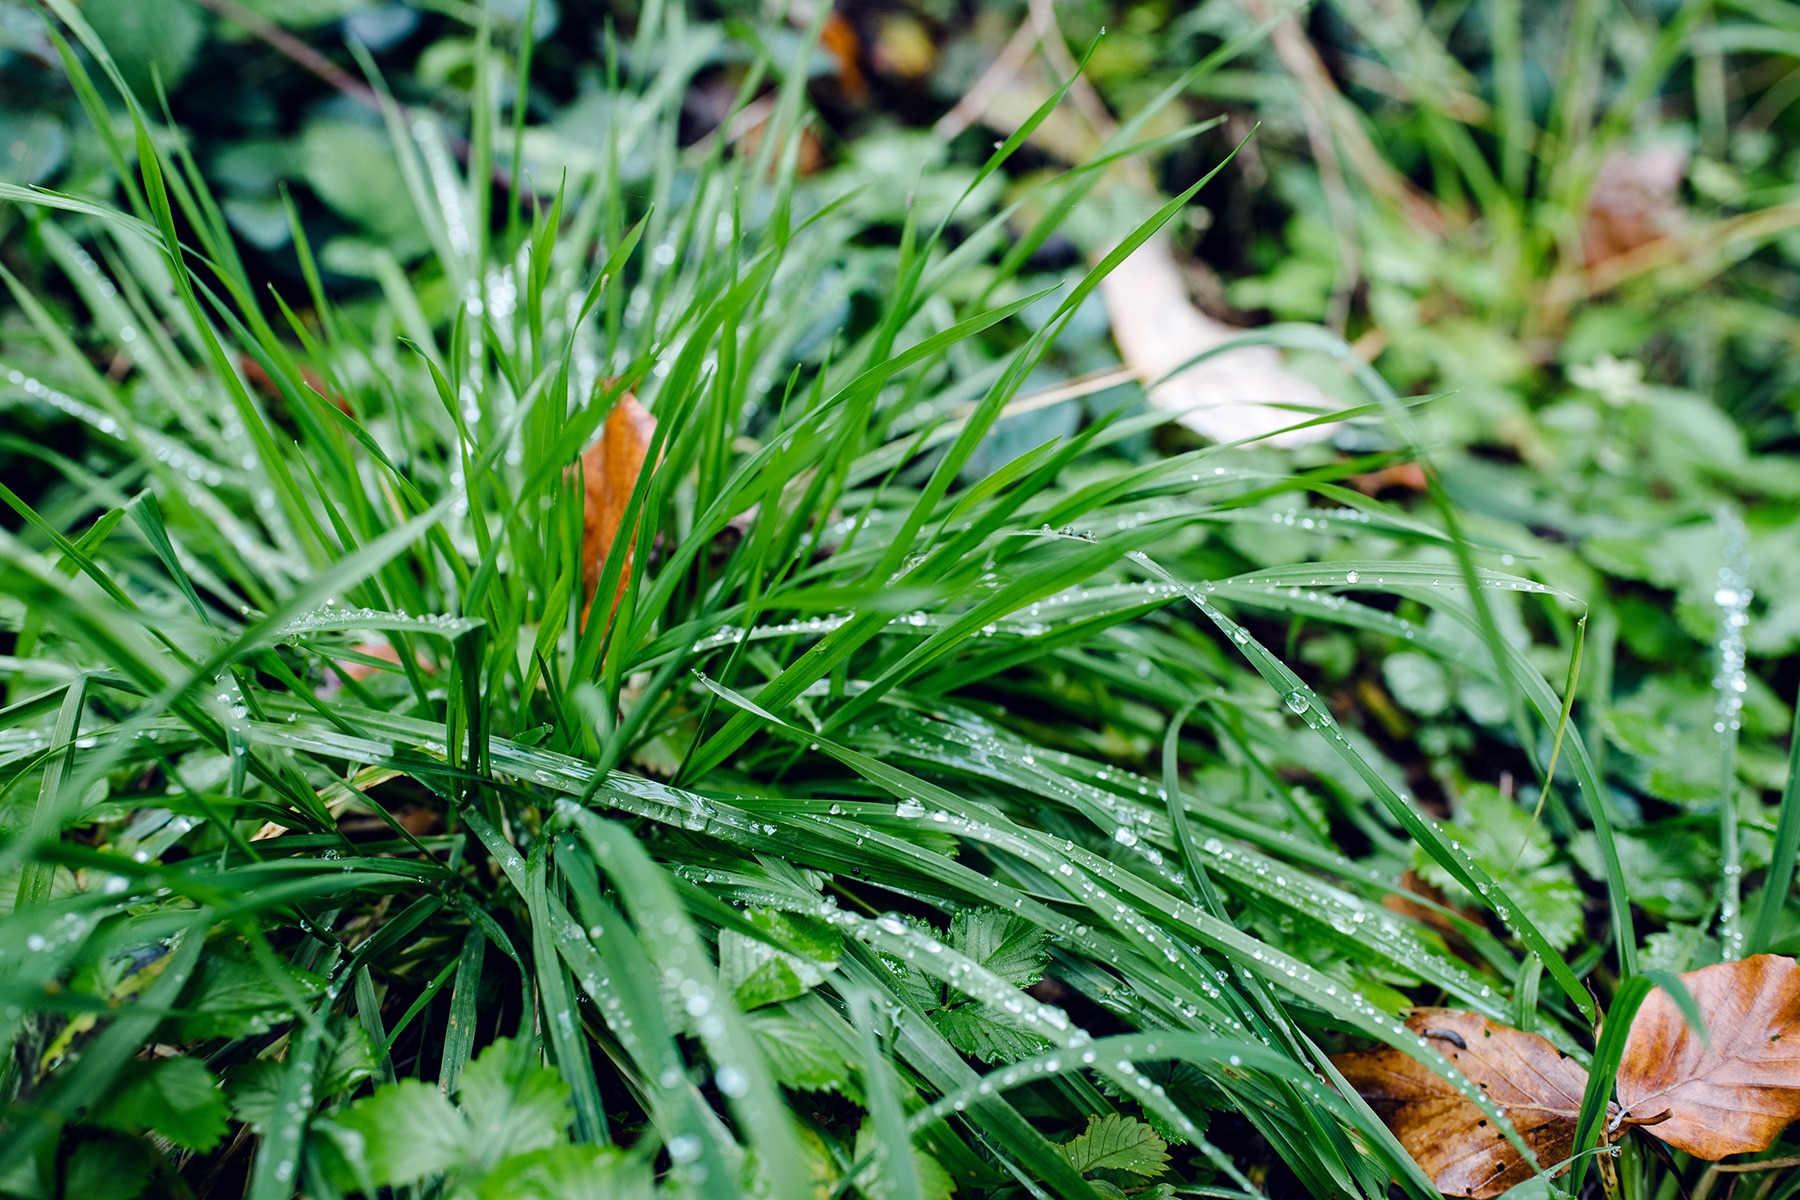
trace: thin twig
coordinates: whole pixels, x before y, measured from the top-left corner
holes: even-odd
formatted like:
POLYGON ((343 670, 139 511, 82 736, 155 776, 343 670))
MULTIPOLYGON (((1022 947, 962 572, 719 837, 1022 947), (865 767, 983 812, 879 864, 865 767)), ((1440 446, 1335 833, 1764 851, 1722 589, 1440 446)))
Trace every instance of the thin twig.
POLYGON ((1735 1164, 1717 1164, 1713 1169, 1723 1173, 1745 1173, 1781 1169, 1800 1166, 1800 1155, 1735 1164))
MULTIPOLYGON (((1446 226, 1445 212, 1388 163, 1339 91, 1326 64, 1296 18, 1290 15, 1277 24, 1270 37, 1278 58, 1300 85, 1304 99, 1317 108, 1342 148, 1343 154, 1367 187, 1400 207, 1411 222, 1430 233, 1442 233, 1446 226)), ((1246 9, 1259 21, 1273 15, 1267 0, 1242 0, 1246 9)))
POLYGON ((1086 76, 1080 73, 1080 66, 1068 49, 1055 14, 1054 0, 1030 0, 1030 20, 1036 31, 1038 43, 1053 68, 1061 77, 1073 79, 1070 92, 1077 108, 1093 127, 1103 141, 1116 133, 1117 126, 1108 108, 1086 76))
POLYGON ((1038 39, 1033 22, 1028 19, 1018 29, 995 60, 956 105, 933 126, 934 135, 945 140, 953 139, 982 119, 994 99, 1008 87, 1029 59, 1038 39))
POLYGON ((304 41, 234 0, 197 0, 200 4, 224 19, 243 28, 281 54, 341 92, 376 112, 382 112, 379 97, 368 84, 349 73, 304 41))
MULTIPOLYGON (((383 112, 381 98, 373 87, 352 75, 304 41, 245 7, 237 0, 196 0, 222 18, 240 26, 292 62, 311 73, 341 93, 379 114, 383 112)), ((445 143, 458 160, 466 164, 469 156, 469 145, 467 139, 445 130, 445 143)), ((491 172, 494 185, 510 189, 514 183, 508 171, 496 163, 491 172)), ((526 191, 531 192, 528 179, 522 183, 526 191)))
MULTIPOLYGON (((1070 92, 1076 108, 1092 127, 1101 142, 1109 141, 1117 132, 1118 126, 1107 106, 1068 49, 1056 17, 1054 0, 1030 0, 1030 18, 1037 31, 1039 45, 1056 74, 1073 80, 1070 92)), ((1135 187, 1153 195, 1157 188, 1140 156, 1132 154, 1119 165, 1135 187)))

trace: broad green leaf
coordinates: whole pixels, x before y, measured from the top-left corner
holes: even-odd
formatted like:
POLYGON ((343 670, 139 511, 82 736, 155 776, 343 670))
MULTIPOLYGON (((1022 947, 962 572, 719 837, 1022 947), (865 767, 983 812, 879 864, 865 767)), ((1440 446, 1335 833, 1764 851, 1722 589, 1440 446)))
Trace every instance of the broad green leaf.
POLYGON ((113 1093, 91 1117, 95 1124, 127 1132, 151 1131, 187 1151, 205 1152, 215 1146, 227 1132, 230 1107, 216 1077, 196 1058, 184 1055, 136 1062, 120 1076, 113 1093))
POLYGON ((1086 1130, 1058 1148, 1076 1169, 1083 1172, 1105 1170, 1125 1172, 1150 1179, 1165 1172, 1169 1162, 1166 1144, 1150 1126, 1134 1118, 1117 1113, 1090 1117, 1086 1130))
POLYGON ((651 1165, 640 1157, 630 1158, 614 1147, 555 1146, 509 1156, 478 1180, 465 1185, 456 1195, 486 1200, 651 1200, 657 1195, 651 1165))
POLYGON ((381 238, 384 248, 403 260, 423 252, 428 244, 387 136, 379 127, 345 119, 318 119, 308 125, 301 139, 302 166, 307 182, 335 212, 381 238))
MULTIPOLYGON (((878 1143, 873 1121, 865 1117, 856 1134, 853 1153, 857 1159, 873 1156, 875 1161, 856 1177, 856 1188, 869 1200, 893 1200, 895 1190, 881 1167, 882 1159, 876 1152, 878 1143)), ((920 1200, 949 1200, 956 1190, 956 1182, 931 1154, 914 1147, 913 1160, 917 1168, 920 1200)))
POLYGON ((143 100, 150 101, 155 83, 172 90, 191 68, 206 33, 205 15, 198 5, 186 0, 160 0, 155 4, 144 4, 134 0, 89 0, 82 7, 83 15, 115 59, 123 76, 143 100))
POLYGON ((349 1186, 363 1179, 377 1186, 408 1183, 443 1174, 459 1165, 476 1148, 467 1121, 434 1087, 412 1078, 383 1086, 330 1119, 327 1124, 336 1145, 350 1166, 349 1186))
POLYGON ((851 1066, 837 1046, 811 1021, 781 1009, 763 1009, 746 1015, 746 1021, 776 1081, 786 1087, 801 1091, 833 1091, 855 1096, 860 1094, 853 1083, 851 1066))
POLYGON ((526 1060, 524 1046, 502 1038, 483 1051, 464 1072, 457 1101, 471 1133, 465 1152, 472 1167, 487 1168, 515 1154, 539 1150, 562 1142, 572 1118, 568 1088, 556 1071, 526 1060))
POLYGON ((309 997, 323 990, 325 982, 311 973, 284 966, 290 988, 281 987, 252 956, 234 942, 213 943, 182 1000, 185 1013, 180 1020, 180 1037, 188 1042, 217 1037, 239 1037, 270 1032, 278 1023, 293 1019, 292 994, 309 997))

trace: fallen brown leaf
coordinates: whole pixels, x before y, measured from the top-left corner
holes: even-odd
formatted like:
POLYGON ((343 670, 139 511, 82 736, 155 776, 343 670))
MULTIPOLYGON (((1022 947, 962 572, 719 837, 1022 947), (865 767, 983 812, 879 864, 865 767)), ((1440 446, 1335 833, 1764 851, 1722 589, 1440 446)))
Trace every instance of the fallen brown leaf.
POLYGON ((1685 214, 1679 202, 1679 189, 1688 167, 1688 151, 1674 144, 1663 144, 1635 153, 1616 149, 1606 157, 1590 190, 1585 224, 1582 230, 1583 257, 1588 267, 1643 246, 1676 232, 1685 214))
POLYGON ((1384 907, 1416 920, 1434 930, 1459 947, 1466 945, 1461 931, 1442 909, 1449 908, 1465 917, 1478 926, 1483 924, 1484 916, 1474 908, 1453 906, 1444 892, 1409 868, 1401 875, 1399 891, 1389 893, 1381 900, 1384 907), (1441 907, 1418 903, 1409 899, 1409 895, 1419 896, 1441 907))
POLYGON ((1766 1150, 1789 1124, 1800 1118, 1800 967, 1793 958, 1761 953, 1742 960, 1707 967, 1681 975, 1704 1017, 1710 1045, 1694 1032, 1668 994, 1659 988, 1646 999, 1632 1024, 1619 1074, 1618 1088, 1622 1117, 1650 1121, 1665 1111, 1669 1117, 1647 1130, 1667 1144, 1712 1162, 1728 1155, 1766 1150))
MULTIPOLYGON (((1633 1020, 1617 1077, 1618 1105, 1609 1105, 1608 1136, 1634 1125, 1678 1149, 1709 1161, 1768 1149, 1800 1115, 1800 967, 1792 957, 1763 954, 1682 974, 1704 1020, 1707 1038, 1695 1033, 1669 994, 1659 988, 1646 999, 1633 1020)), ((1332 1060, 1444 1194, 1485 1200, 1532 1175, 1523 1158, 1474 1105, 1422 1064, 1394 1048, 1338 1055, 1332 1060)), ((1588 1075, 1585 1069, 1542 1038, 1457 1009, 1417 1009, 1406 1026, 1428 1039, 1500 1108, 1546 1168, 1569 1158, 1588 1075)))
POLYGON ((845 97, 856 103, 867 99, 869 89, 860 67, 860 39, 854 27, 836 10, 828 13, 820 33, 820 46, 838 63, 836 77, 845 97))
MULTIPOLYGON (((612 550, 631 495, 643 467, 656 426, 655 418, 628 393, 621 397, 605 421, 600 439, 583 453, 581 461, 584 483, 584 508, 582 570, 584 604, 582 618, 584 625, 607 559, 612 550)), ((633 545, 629 545, 612 606, 616 608, 628 581, 633 545)))
POLYGON ((1402 489, 1419 493, 1428 489, 1428 482, 1423 469, 1417 462, 1406 462, 1392 465, 1375 471, 1349 476, 1347 481, 1360 492, 1372 497, 1387 489, 1402 489))
MULTIPOLYGON (((261 394, 270 399, 281 399, 281 393, 277 384, 260 362, 249 353, 239 353, 239 365, 249 383, 261 394)), ((350 416, 355 415, 348 402, 342 397, 331 392, 322 375, 311 367, 301 366, 302 381, 317 394, 327 399, 342 412, 350 416)))
MULTIPOLYGON (((1333 1056, 1332 1061, 1384 1121, 1442 1193, 1481 1200, 1497 1196, 1534 1175, 1533 1169, 1481 1109, 1423 1064, 1395 1048, 1333 1056)), ((1541 1036, 1497 1024, 1475 1013, 1423 1007, 1412 1012, 1406 1026, 1427 1039, 1502 1110, 1544 1167, 1569 1159, 1588 1073, 1541 1036)))

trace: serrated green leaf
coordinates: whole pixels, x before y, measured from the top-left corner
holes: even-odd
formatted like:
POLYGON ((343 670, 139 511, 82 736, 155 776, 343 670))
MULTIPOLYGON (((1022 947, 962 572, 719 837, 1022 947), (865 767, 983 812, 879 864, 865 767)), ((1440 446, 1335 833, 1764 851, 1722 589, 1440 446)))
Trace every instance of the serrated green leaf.
POLYGON ((744 914, 751 924, 768 934, 772 940, 791 953, 821 964, 835 964, 843 953, 843 934, 827 922, 812 916, 769 908, 750 908, 744 914))
POLYGON ((1148 1178, 1163 1174, 1169 1162, 1166 1145, 1150 1126, 1134 1118, 1116 1112, 1102 1116, 1091 1116, 1085 1131, 1059 1148, 1070 1164, 1083 1173, 1099 1170, 1121 1171, 1148 1178))
POLYGON ((765 941, 728 929, 721 929, 719 943, 721 981, 731 989, 740 1007, 747 1010, 797 997, 821 983, 833 964, 817 962, 779 949, 765 941))
POLYGON ((741 1009, 746 1011, 799 996, 823 980, 823 975, 804 961, 777 951, 764 943, 724 929, 720 939, 721 972, 741 1009))
POLYGON ((141 1195, 155 1167, 154 1152, 141 1139, 108 1137, 82 1142, 78 1153, 71 1154, 64 1169, 63 1194, 83 1200, 132 1200, 141 1195))
MULTIPOLYGON (((936 1008, 944 1003, 945 991, 941 983, 923 971, 915 964, 904 959, 883 954, 879 956, 879 960, 889 977, 893 986, 920 1008, 928 1011, 936 1008)), ((924 927, 916 918, 905 918, 911 923, 924 927)))
MULTIPOLYGON (((274 1111, 284 1068, 282 1062, 264 1059, 240 1064, 226 1071, 224 1085, 234 1116, 261 1134, 274 1111)), ((374 1074, 373 1052, 367 1034, 359 1023, 341 1019, 334 1023, 333 1035, 336 1039, 330 1058, 321 1065, 319 1095, 328 1097, 348 1091, 374 1074)))
MULTIPOLYGON (((469 1187, 511 1160, 563 1146, 573 1115, 568 1088, 555 1070, 539 1065, 520 1043, 504 1038, 492 1043, 465 1071, 455 1106, 435 1088, 410 1078, 383 1086, 324 1124, 348 1170, 341 1173, 345 1186, 388 1185, 453 1174, 469 1187)), ((537 1165, 547 1171, 553 1160, 543 1159, 537 1165)))
MULTIPOLYGON (((881 1171, 881 1157, 875 1154, 877 1142, 872 1119, 865 1118, 858 1130, 854 1146, 854 1158, 874 1155, 876 1161, 857 1176, 856 1185, 866 1200, 887 1200, 891 1190, 881 1171)), ((956 1190, 956 1182, 935 1158, 914 1146, 913 1153, 918 1171, 921 1200, 949 1200, 956 1190)))
POLYGON ((92 1115, 93 1124, 126 1132, 151 1131, 185 1150, 206 1151, 216 1145, 228 1131, 229 1104, 217 1078, 197 1059, 187 1056, 134 1062, 120 1077, 112 1096, 92 1115))
POLYGON ((473 1147, 470 1128, 459 1112, 435 1088, 416 1079, 404 1079, 377 1089, 375 1093, 353 1104, 324 1124, 352 1170, 346 1184, 353 1187, 363 1179, 377 1186, 412 1182, 451 1171, 473 1147))
POLYGON ((1675 925, 1666 930, 1651 934, 1646 937, 1640 964, 1644 971, 1660 970, 1678 974, 1716 963, 1719 959, 1719 943, 1701 927, 1690 925, 1675 925))
POLYGON ((231 1067, 225 1075, 225 1088, 235 1118, 262 1134, 274 1112, 282 1074, 281 1063, 269 1060, 258 1060, 231 1067))
POLYGON ((1047 936, 1041 928, 1025 918, 993 909, 959 911, 952 920, 948 939, 951 946, 979 963, 1014 986, 1028 987, 1038 982, 1048 959, 1047 936))
POLYGON ((971 1002, 953 1006, 930 1013, 933 1024, 958 1051, 989 1063, 1011 1062, 1041 1052, 1050 1044, 1041 1037, 1004 1023, 987 1006, 971 1002))
MULTIPOLYGON (((1456 834, 1470 856, 1504 886, 1522 912, 1557 949, 1567 949, 1584 930, 1583 896, 1566 861, 1558 861, 1555 845, 1541 821, 1533 821, 1531 810, 1503 796, 1497 788, 1484 784, 1469 784, 1452 794, 1456 834)), ((1422 877, 1460 903, 1469 903, 1473 897, 1440 865, 1416 850, 1414 865, 1422 877)))
POLYGON ((487 1169, 509 1157, 562 1143, 573 1116, 568 1086, 555 1070, 521 1060, 521 1047, 505 1038, 492 1043, 465 1071, 457 1100, 471 1133, 467 1159, 476 1169, 487 1169))
MULTIPOLYGON (((183 998, 184 1015, 179 1022, 179 1038, 187 1043, 218 1037, 245 1037, 269 1032, 275 1025, 293 1018, 291 996, 247 951, 233 942, 210 946, 183 998)), ((324 989, 324 981, 313 974, 282 964, 293 992, 310 999, 324 989)))
POLYGON ((804 1091, 834 1091, 856 1096, 851 1066, 828 1038, 812 1022, 783 1010, 766 1009, 746 1015, 746 1021, 776 1081, 788 1088, 804 1091))
MULTIPOLYGON (((1695 921, 1708 912, 1709 892, 1703 881, 1717 876, 1717 847, 1709 841, 1688 835, 1672 822, 1621 835, 1616 839, 1622 870, 1634 902, 1654 917, 1666 920, 1695 921)), ((1584 831, 1571 840, 1570 853, 1589 875, 1596 875, 1602 866, 1594 836, 1584 831)))
MULTIPOLYGON (((1164 1090, 1170 1099, 1203 1131, 1208 1127, 1210 1109, 1229 1110, 1232 1106, 1232 1100, 1202 1072, 1189 1063, 1176 1060, 1136 1063, 1139 1072, 1164 1090)), ((1190 1140, 1159 1112, 1147 1111, 1144 1117, 1158 1135, 1171 1145, 1185 1144, 1190 1140)), ((1115 1081, 1105 1076, 1096 1080, 1096 1085, 1103 1094, 1118 1100, 1134 1099, 1115 1081)))
POLYGON ((561 1145, 510 1156, 475 1183, 455 1194, 486 1200, 652 1200, 657 1195, 649 1162, 629 1159, 614 1147, 561 1145))

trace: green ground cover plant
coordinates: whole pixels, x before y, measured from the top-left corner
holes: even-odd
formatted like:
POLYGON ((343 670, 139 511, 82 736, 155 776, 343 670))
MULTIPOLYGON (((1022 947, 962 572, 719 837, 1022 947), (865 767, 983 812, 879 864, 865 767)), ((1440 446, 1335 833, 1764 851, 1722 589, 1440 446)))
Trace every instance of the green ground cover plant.
MULTIPOLYGON (((1602 1018, 1672 973, 1757 952, 1795 954, 1793 499, 1789 213, 1793 141, 1775 100, 1797 27, 1787 7, 1629 12, 1578 4, 1563 74, 1532 77, 1518 6, 1399 19, 1336 5, 1311 27, 1346 90, 1311 90, 1279 11, 1063 8, 1073 54, 1123 123, 1066 164, 1043 132, 1075 105, 1064 73, 1013 126, 938 145, 850 104, 842 63, 812 49, 830 15, 651 7, 603 25, 585 74, 567 42, 520 37, 551 5, 433 8, 430 43, 396 70, 361 38, 331 59, 346 76, 294 129, 195 144, 177 114, 209 56, 247 44, 209 4, 146 36, 130 6, 48 0, 45 13, 5 8, 17 69, 55 70, 58 86, 4 183, 5 397, 0 844, 0 1191, 23 1196, 1177 1196, 1435 1196, 1434 1188, 1329 1057, 1382 1044, 1462 1081, 1404 1013, 1437 1003, 1539 1034, 1588 1067, 1602 1018), (1056 387, 1114 363, 1098 283, 1155 234, 1218 262, 1236 311, 1344 405, 1290 420, 1330 435, 1298 450, 1199 442, 1132 385, 1046 406, 1056 387), (1580 239, 1608 153, 1692 130, 1688 225, 1591 262, 1580 239), (629 402, 655 417, 642 472, 606 482, 624 503, 612 553, 593 563, 582 452, 629 402), (1169 191, 1092 238, 1094 197, 1139 157, 1169 191), (1280 194, 1232 215, 1252 156, 1280 194), (695 95, 724 93, 724 110, 697 129, 695 95), (1260 106, 1265 133, 1218 122, 1260 106)), ((1584 1186, 1628 1197, 1794 1194, 1791 1143, 1718 1171, 1636 1133, 1597 1154, 1607 1093, 1586 1097, 1584 1186)), ((940 93, 995 22, 894 9, 943 42, 940 93)), ((1550 1161, 1517 1195, 1567 1189, 1550 1161)))

